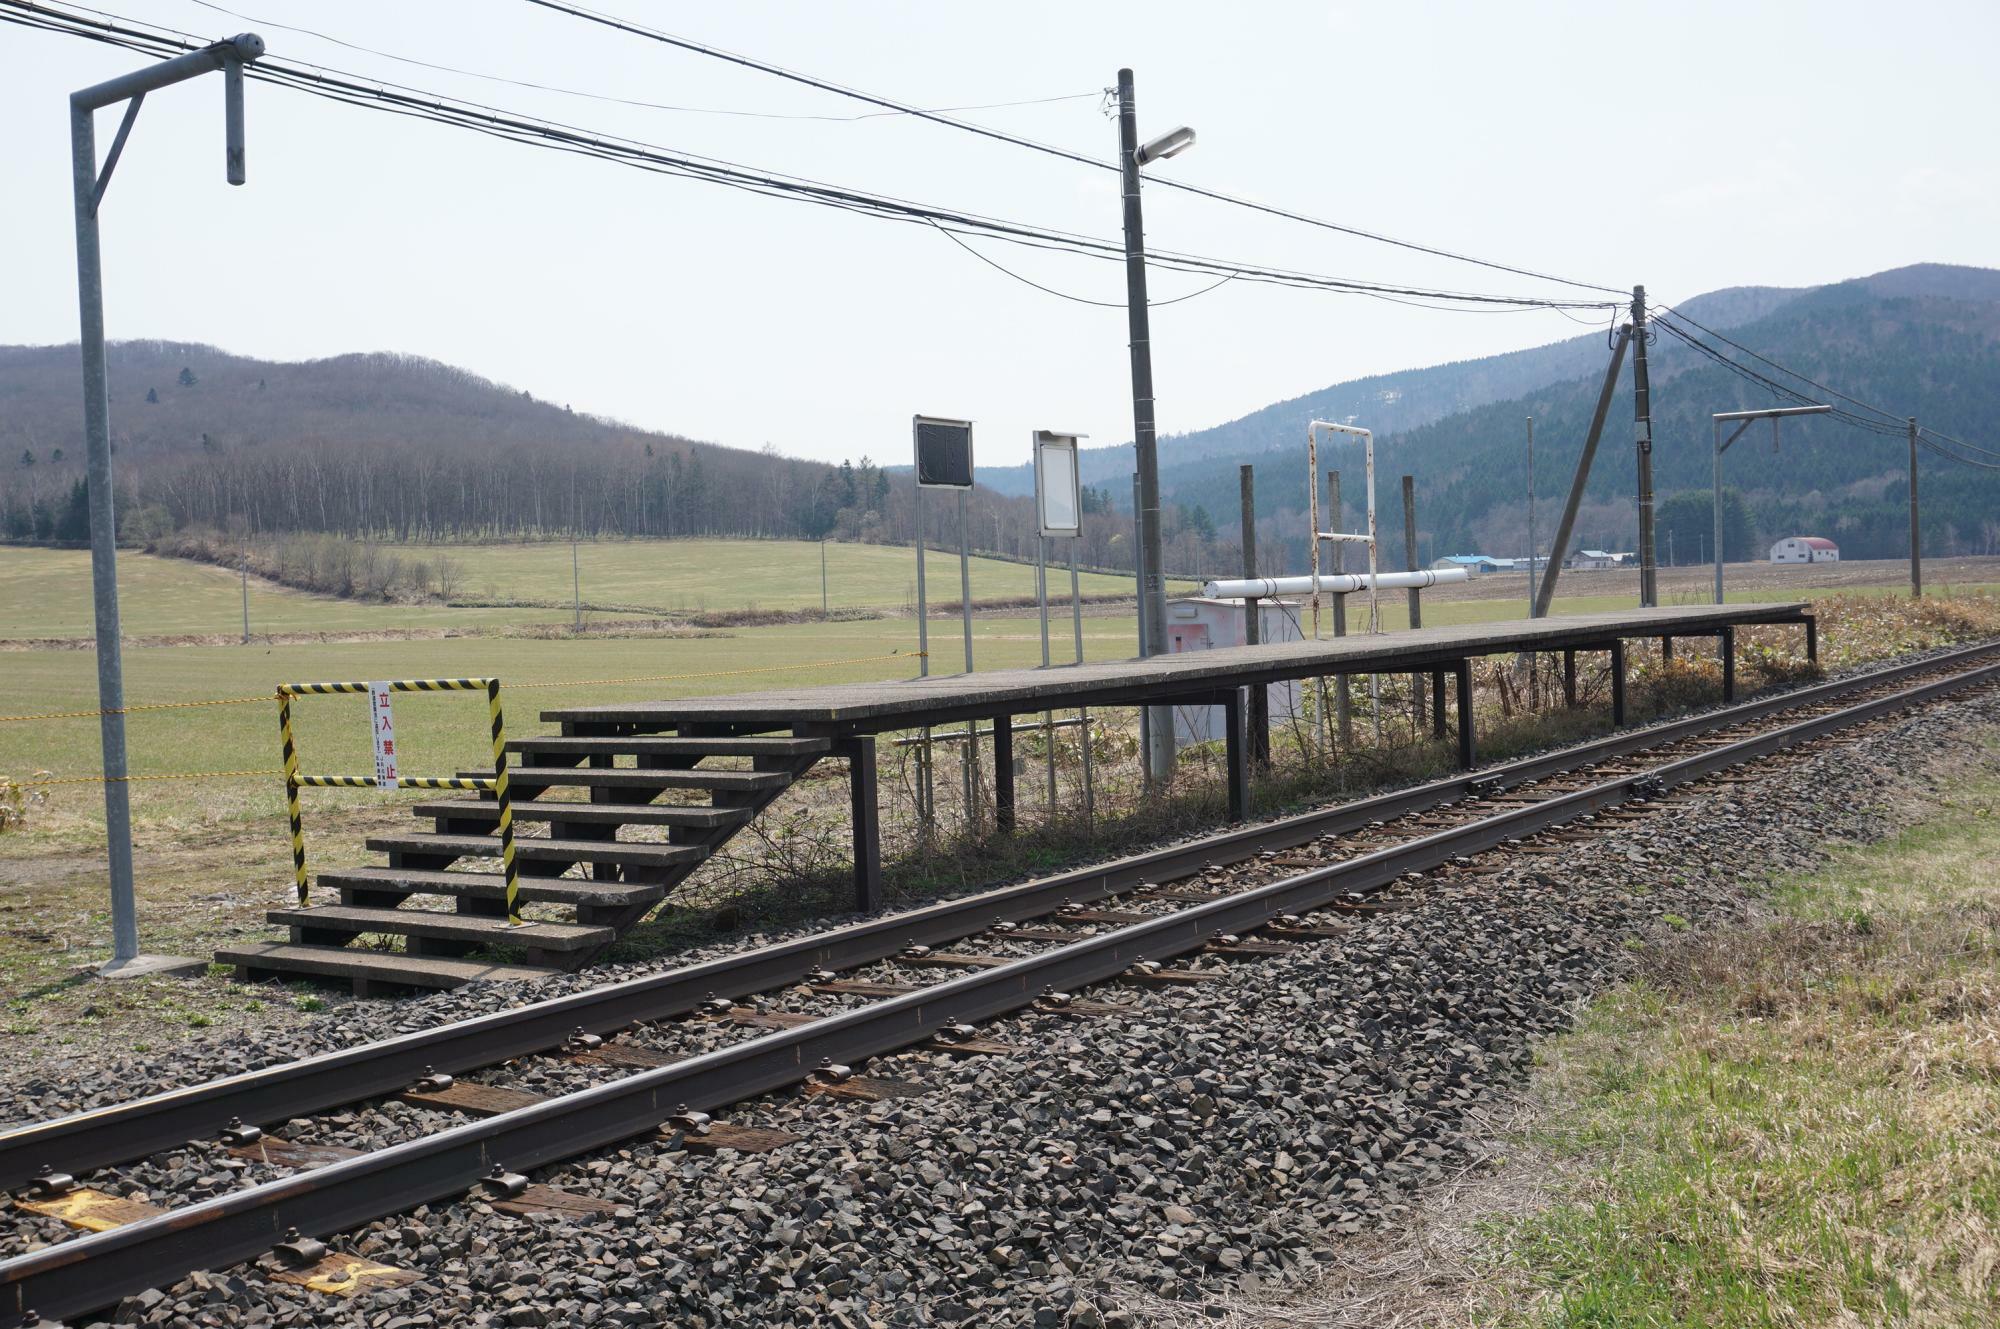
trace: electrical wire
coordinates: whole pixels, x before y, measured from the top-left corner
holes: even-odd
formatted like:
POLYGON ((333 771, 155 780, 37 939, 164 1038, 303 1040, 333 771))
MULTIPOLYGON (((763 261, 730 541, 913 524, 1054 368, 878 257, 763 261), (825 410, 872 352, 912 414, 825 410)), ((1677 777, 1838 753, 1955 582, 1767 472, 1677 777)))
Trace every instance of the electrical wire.
MULTIPOLYGON (((1116 262, 1125 262, 1124 246, 1118 242, 871 193, 688 153, 543 119, 526 119, 499 108, 393 83, 357 83, 350 74, 319 65, 266 58, 245 67, 246 76, 350 105, 429 120, 518 143, 599 158, 638 169, 716 183, 754 193, 834 207, 887 220, 932 224, 959 234, 974 234, 1116 262)), ((1488 305, 1520 309, 1605 307, 1603 302, 1453 291, 1360 281, 1167 251, 1153 251, 1147 261, 1158 267, 1310 289, 1444 302, 1439 306, 1488 305)), ((115 14, 96 21, 29 0, 0 0, 0 21, 96 40, 158 57, 207 45, 143 31, 115 14)))
MULTIPOLYGON (((560 0, 526 0, 529 4, 839 95, 1005 143, 1097 168, 1118 171, 1119 164, 872 94, 560 0)), ((1307 215, 1168 177, 1155 177, 1158 185, 1339 233, 1455 261, 1578 288, 1618 295, 1626 293, 1616 288, 1483 259, 1307 215)))
MULTIPOLYGON (((849 123, 910 114, 900 110, 885 110, 853 115, 799 114, 688 106, 611 95, 482 72, 415 58, 363 45, 318 30, 251 15, 205 0, 188 0, 203 8, 264 27, 301 34, 353 51, 417 67, 528 89, 638 108, 694 114, 775 120, 849 123)), ((1014 101, 924 109, 926 114, 1015 108, 1097 98, 1102 92, 1094 91, 1014 101)))

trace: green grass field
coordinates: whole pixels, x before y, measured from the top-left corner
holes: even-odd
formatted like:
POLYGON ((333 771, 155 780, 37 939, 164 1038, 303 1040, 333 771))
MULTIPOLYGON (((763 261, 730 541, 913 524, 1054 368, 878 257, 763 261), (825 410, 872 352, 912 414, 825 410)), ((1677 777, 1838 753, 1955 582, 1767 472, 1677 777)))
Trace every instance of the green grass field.
MULTIPOLYGON (((750 609, 775 610, 821 608, 820 547, 812 542, 721 540, 583 542, 577 549, 583 602, 663 613, 750 609)), ((443 548, 466 569, 460 599, 570 604, 572 594, 571 553, 567 542, 443 548)), ((909 547, 829 543, 825 546, 828 608, 912 609, 916 602, 915 554, 909 547)), ((974 601, 1034 596, 1033 566, 975 557, 969 568, 974 601)), ((932 602, 958 601, 961 585, 958 555, 931 549, 926 560, 927 595, 932 602)), ((1129 593, 1130 579, 1086 573, 1079 578, 1085 595, 1129 593)), ((388 550, 416 557, 436 557, 438 547, 389 545, 388 550)), ((1066 568, 1051 591, 1067 596, 1066 568)))
MULTIPOLYGON (((585 543, 578 548, 582 599, 592 617, 703 611, 819 609, 819 547, 805 542, 692 540, 585 543)), ((381 604, 303 594, 253 577, 249 586, 252 633, 353 633, 405 629, 477 629, 536 622, 568 622, 572 590, 569 545, 551 544, 445 547, 464 570, 461 601, 530 601, 530 607, 482 608, 428 604, 381 604)), ((233 636, 242 630, 240 579, 230 569, 124 550, 118 560, 123 631, 130 637, 233 636)), ((0 641, 88 637, 94 629, 89 552, 0 547, 0 641)), ((906 547, 827 545, 829 607, 898 610, 915 603, 915 553, 906 547)), ((1033 596, 1033 567, 974 557, 970 569, 974 601, 1033 596)), ((931 549, 926 565, 929 596, 936 602, 957 602, 960 586, 958 557, 931 549)), ((1127 593, 1130 579, 1085 573, 1079 581, 1086 596, 1127 593)), ((436 558, 437 547, 391 547, 406 555, 436 558)), ((1053 578, 1052 595, 1068 597, 1067 570, 1053 578)))

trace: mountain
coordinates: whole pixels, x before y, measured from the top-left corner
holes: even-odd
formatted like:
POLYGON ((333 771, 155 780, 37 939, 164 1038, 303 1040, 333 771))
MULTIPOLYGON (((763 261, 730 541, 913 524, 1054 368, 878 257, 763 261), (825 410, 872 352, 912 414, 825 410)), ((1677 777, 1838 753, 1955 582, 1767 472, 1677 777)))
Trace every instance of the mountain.
MULTIPOLYGON (((1922 424, 1985 447, 1997 446, 1987 424, 2000 416, 2000 271, 1924 264, 1806 291, 1765 293, 1724 306, 1744 322, 1711 321, 1698 300, 1680 307, 1699 323, 1839 391, 1893 411, 1913 411, 1922 424)), ((1527 550, 1526 416, 1535 416, 1535 489, 1540 543, 1549 542, 1588 428, 1608 354, 1602 336, 1592 338, 1583 373, 1377 436, 1377 468, 1386 564, 1401 567, 1400 475, 1415 477, 1422 562, 1450 553, 1518 554, 1527 550)), ((1847 557, 1899 557, 1907 548, 1908 451, 1899 420, 1883 421, 1883 435, 1829 419, 1786 420, 1775 454, 1763 425, 1746 435, 1725 457, 1725 481, 1742 496, 1748 523, 1746 553, 1784 535, 1811 533, 1836 538, 1847 557)), ((1713 412, 1792 403, 1728 370, 1662 331, 1649 346, 1656 500, 1662 509, 1678 492, 1696 516, 1659 535, 1659 557, 1692 563, 1708 550, 1713 412)), ((1267 408, 1230 426, 1245 443, 1236 455, 1171 459, 1162 469, 1162 494, 1172 503, 1224 513, 1236 510, 1239 461, 1257 466, 1261 545, 1290 571, 1304 570, 1304 426, 1318 406, 1305 398, 1267 408), (1263 421, 1262 447, 1246 421, 1263 421)), ((1926 548, 1938 552, 1990 552, 2000 547, 2000 471, 1951 462, 1926 450, 1921 457, 1926 548)), ((1575 543, 1629 550, 1636 541, 1631 373, 1628 355, 1581 511, 1575 543)), ((1322 466, 1342 469, 1352 530, 1362 467, 1358 444, 1322 448, 1322 466)), ((1717 338, 1688 329, 1716 349, 1773 377, 1784 377, 1717 338)))
MULTIPOLYGON (((1280 439, 1302 438, 1306 422, 1317 419, 1367 423, 1379 439, 1495 402, 1512 399, 1566 380, 1601 372, 1606 336, 1602 330, 1542 347, 1353 380, 1297 396, 1209 429, 1159 438, 1162 469, 1207 457, 1230 457, 1263 451, 1280 439)), ((1808 292, 1801 289, 1739 286, 1710 293, 1686 302, 1688 314, 1709 327, 1725 330, 1757 320, 1808 292)), ((1134 459, 1130 442, 1083 450, 1079 467, 1085 483, 1106 486, 1115 495, 1127 494, 1134 459)), ((1005 468, 982 468, 979 479, 1001 493, 1033 494, 1032 466, 1027 464, 1005 468)))

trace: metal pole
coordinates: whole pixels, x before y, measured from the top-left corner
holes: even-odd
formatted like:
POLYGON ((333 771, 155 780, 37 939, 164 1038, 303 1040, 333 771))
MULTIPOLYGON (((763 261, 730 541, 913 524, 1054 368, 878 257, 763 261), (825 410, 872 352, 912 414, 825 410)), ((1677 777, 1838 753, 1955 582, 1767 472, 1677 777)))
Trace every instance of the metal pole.
MULTIPOLYGON (((1084 662, 1084 648, 1081 607, 1078 547, 1080 543, 1080 534, 1070 541, 1069 566, 1071 591, 1074 650, 1074 663, 1080 665, 1084 662)), ((1094 815, 1094 785, 1091 729, 1088 709, 1079 709, 1081 755, 1085 816, 1087 825, 1094 815)))
POLYGON ((239 548, 239 559, 243 622, 242 643, 248 645, 250 638, 250 626, 247 581, 247 535, 242 538, 239 548))
MULTIPOLYGON (((1165 653, 1165 604, 1159 484, 1156 447, 1155 401, 1152 368, 1133 72, 1129 68, 1119 70, 1117 84, 1128 316, 1136 465, 1138 478, 1137 519, 1141 553, 1140 598, 1145 607, 1140 620, 1142 658, 1165 653)), ((1168 708, 1152 707, 1145 743, 1145 762, 1149 777, 1158 782, 1171 778, 1173 760, 1173 732, 1168 708)))
POLYGON ((582 627, 580 604, 580 573, 576 532, 574 528, 574 508, 573 511, 572 558, 573 584, 573 627, 578 630, 582 627))
MULTIPOLYGON (((961 600, 964 652, 964 671, 968 674, 974 672, 974 663, 969 578, 969 536, 967 491, 962 489, 958 491, 958 516, 960 532, 961 600)), ((967 720, 964 757, 965 799, 968 825, 977 836, 981 820, 979 797, 977 719, 967 720)))
MULTIPOLYGON (((1418 570, 1418 539, 1415 508, 1413 475, 1405 475, 1401 477, 1405 528, 1404 537, 1406 565, 1410 571, 1418 570)), ((1424 676, 1420 672, 1411 674, 1413 707, 1413 732, 1419 726, 1424 706, 1424 676)), ((1410 628, 1415 629, 1422 626, 1420 589, 1412 586, 1407 592, 1407 609, 1410 628)))
MULTIPOLYGON (((919 621, 919 677, 927 677, 929 673, 928 625, 925 568, 927 539, 923 524, 922 485, 916 483, 913 487, 913 504, 917 569, 917 613, 919 621)), ((919 730, 922 741, 918 756, 918 798, 920 823, 927 838, 934 814, 933 759, 932 730, 928 725, 919 730)))
POLYGON ((1635 440, 1637 456, 1639 545, 1641 581, 1640 600, 1642 607, 1654 607, 1658 604, 1653 501, 1652 464, 1652 433, 1649 380, 1646 355, 1645 290, 1641 285, 1634 287, 1632 306, 1633 319, 1635 440))
POLYGON ((826 542, 823 536, 819 543, 819 548, 822 578, 822 618, 826 617, 828 613, 828 588, 826 550, 826 542))
POLYGON ((1720 605, 1724 603, 1723 519, 1722 510, 1722 459, 1721 420, 1714 419, 1713 427, 1712 493, 1713 499, 1712 530, 1714 545, 1714 603, 1720 605))
POLYGON ((1628 325, 1620 329, 1600 392, 1598 402, 1550 553, 1547 568, 1538 588, 1535 617, 1548 615, 1557 583, 1562 561, 1572 536, 1577 515, 1614 393, 1625 351, 1631 340, 1632 328, 1628 325))
POLYGON ((1537 540, 1535 514, 1534 445, 1534 416, 1526 416, 1527 440, 1527 480, 1529 557, 1528 562, 1528 599, 1530 618, 1535 617, 1537 540))
MULTIPOLYGON (((1344 673, 1337 676, 1335 687, 1335 714, 1339 740, 1344 747, 1351 747, 1352 737, 1350 680, 1344 673)), ((1330 468, 1326 473, 1328 499, 1327 510, 1328 530, 1339 530, 1344 523, 1344 508, 1340 472, 1330 468)), ((1337 591, 1331 593, 1333 634, 1337 638, 1344 638, 1347 632, 1346 593, 1337 591)), ((1333 573, 1337 576, 1344 574, 1345 541, 1335 541, 1332 549, 1333 573)))
POLYGON ((1909 555, 1912 595, 1919 599, 1922 595, 1919 506, 1919 483, 1917 454, 1918 426, 1916 417, 1907 417, 1907 426, 1909 453, 1909 555))
MULTIPOLYGON (((116 572, 115 513, 109 432, 108 386, 98 212, 104 192, 145 93, 263 55, 263 39, 245 34, 73 93, 69 99, 89 516, 108 869, 112 912, 113 958, 106 971, 114 971, 139 958, 132 854, 119 603, 116 572), (130 99, 131 104, 100 179, 93 128, 96 109, 130 99)), ((242 184, 242 112, 239 88, 226 96, 228 180, 242 184)))
MULTIPOLYGON (((1047 538, 1036 531, 1036 580, 1042 668, 1047 669, 1051 664, 1047 571, 1047 538)), ((1045 711, 1043 724, 1046 761, 1046 775, 1048 814, 1053 819, 1057 803, 1057 783, 1053 711, 1045 711)))
MULTIPOLYGON (((1254 469, 1251 464, 1239 465, 1242 574, 1246 580, 1258 577, 1257 558, 1254 469)), ((1256 766, 1269 766, 1269 687, 1254 684, 1247 690, 1246 721, 1249 760, 1256 766)), ((1245 625, 1244 640, 1246 645, 1258 645, 1261 641, 1261 600, 1251 597, 1244 602, 1245 625)))

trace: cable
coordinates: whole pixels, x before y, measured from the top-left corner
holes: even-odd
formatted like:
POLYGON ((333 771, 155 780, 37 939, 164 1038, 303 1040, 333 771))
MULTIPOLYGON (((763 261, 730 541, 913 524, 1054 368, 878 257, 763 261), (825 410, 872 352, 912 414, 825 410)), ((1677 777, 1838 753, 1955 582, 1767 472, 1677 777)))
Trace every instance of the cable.
MULTIPOLYGON (((897 109, 855 115, 795 114, 676 105, 610 95, 481 72, 409 57, 351 42, 325 32, 246 14, 206 0, 189 0, 204 8, 264 27, 302 34, 357 52, 422 68, 534 90, 645 109, 720 116, 799 121, 852 122, 908 114, 897 109)), ((1102 93, 1096 91, 1006 102, 927 109, 927 113, 992 110, 1097 98, 1102 93)))
MULTIPOLYGON (((728 62, 822 90, 1030 150, 1101 169, 1119 171, 1118 164, 967 121, 960 120, 838 84, 558 0, 526 0, 531 4, 633 35, 728 62)), ((1620 289, 1485 260, 1465 254, 1400 239, 1269 205, 1168 177, 1156 177, 1156 183, 1169 188, 1359 238, 1508 273, 1616 295, 1626 294, 1620 289)))
POLYGON ((1781 364, 1722 334, 1706 327, 1692 318, 1670 307, 1662 306, 1659 312, 1668 314, 1685 322, 1704 333, 1780 371, 1825 393, 1898 423, 1902 421, 1879 408, 1833 389, 1781 364))
MULTIPOLYGON (((528 145, 598 157, 635 168, 720 184, 773 197, 785 197, 903 222, 927 222, 944 229, 1122 262, 1126 256, 1121 243, 841 187, 812 179, 769 172, 720 159, 670 151, 636 140, 600 135, 555 121, 523 119, 500 109, 401 85, 356 83, 344 72, 304 62, 286 62, 268 57, 245 68, 248 76, 339 102, 437 122, 528 145)), ((1158 250, 1148 256, 1149 263, 1166 268, 1311 289, 1467 304, 1530 308, 1604 308, 1604 303, 1449 291, 1352 280, 1158 250)), ((193 49, 195 44, 130 27, 130 20, 93 21, 28 0, 0 0, 0 20, 100 41, 156 56, 193 49)))

